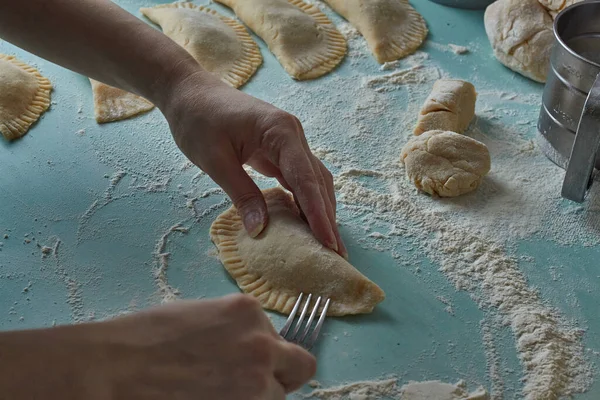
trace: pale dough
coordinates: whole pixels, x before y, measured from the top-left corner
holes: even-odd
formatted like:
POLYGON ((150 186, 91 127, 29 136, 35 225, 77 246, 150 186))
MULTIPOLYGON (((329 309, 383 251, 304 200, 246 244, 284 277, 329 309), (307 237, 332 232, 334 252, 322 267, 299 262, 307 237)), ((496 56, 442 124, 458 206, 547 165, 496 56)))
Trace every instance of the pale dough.
POLYGON ((364 36, 371 51, 379 63, 389 62, 402 58, 415 52, 426 38, 428 31, 424 18, 409 4, 408 0, 325 0, 332 8, 350 22, 364 36))
POLYGON ((538 0, 498 0, 489 6, 485 12, 484 19, 486 32, 496 57, 500 62, 509 68, 529 78, 539 82, 545 82, 548 71, 551 51, 554 39, 553 32, 553 20, 547 9, 542 6, 538 0))
POLYGON ((181 2, 140 9, 141 13, 155 23, 161 26, 164 33, 190 53, 204 69, 216 75, 233 87, 238 88, 248 81, 262 63, 262 58, 258 46, 243 26, 234 20, 220 15, 215 11, 202 6, 197 6, 191 3, 181 2))
POLYGON ((421 110, 416 127, 414 131, 415 136, 431 130, 442 130, 462 133, 467 129, 475 114, 475 107, 477 95, 475 88, 471 83, 465 81, 459 80, 442 79, 435 82, 432 91, 426 100, 421 110))
POLYGON ((479 387, 476 391, 469 393, 465 381, 460 381, 454 385, 438 381, 427 381, 423 382, 411 382, 403 386, 400 390, 402 400, 489 400, 489 396, 487 392, 483 387, 479 387))
POLYGON ((90 79, 94 101, 94 106, 95 118, 98 123, 105 123, 117 121, 129 118, 151 110, 155 107, 151 102, 141 97, 128 92, 105 84, 92 79, 90 79))
POLYGON ((485 175, 489 172, 491 164, 489 151, 486 145, 474 139, 454 132, 435 130, 411 138, 401 151, 401 161, 405 165, 407 177, 414 183, 417 188, 432 195, 443 197, 453 197, 473 191, 477 188, 485 175))
POLYGON ((385 294, 378 286, 363 275, 343 258, 331 250, 321 245, 313 235, 308 225, 302 220, 291 196, 278 187, 263 191, 267 203, 269 214, 269 223, 263 232, 256 238, 251 238, 244 228, 237 210, 233 207, 221 214, 213 223, 210 230, 211 239, 216 244, 219 251, 219 257, 226 269, 244 292, 257 298, 264 308, 288 314, 301 292, 332 299, 327 315, 338 316, 371 312, 376 305, 384 300, 385 294))
POLYGON ((50 106, 50 94, 52 86, 49 80, 41 75, 38 70, 18 60, 13 56, 0 54, 0 131, 5 138, 9 140, 17 139, 25 135, 29 129, 50 106))
POLYGON ((576 3, 583 1, 584 0, 538 0, 542 6, 548 10, 553 19, 555 18, 558 13, 568 7, 576 3))
POLYGON ((326 16, 314 5, 310 5, 300 0, 215 0, 233 9, 237 16, 253 31, 265 41, 271 51, 277 58, 289 75, 298 80, 314 79, 327 73, 336 67, 346 55, 347 47, 345 39, 326 16))

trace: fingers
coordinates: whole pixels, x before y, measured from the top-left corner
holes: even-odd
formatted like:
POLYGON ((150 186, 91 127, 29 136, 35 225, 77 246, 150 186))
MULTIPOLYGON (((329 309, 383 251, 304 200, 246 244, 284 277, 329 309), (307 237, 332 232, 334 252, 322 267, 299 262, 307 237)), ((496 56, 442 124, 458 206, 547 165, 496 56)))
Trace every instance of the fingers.
POLYGON ((278 348, 276 352, 275 369, 275 377, 285 390, 286 393, 293 392, 309 381, 315 375, 317 366, 315 357, 307 351, 297 345, 284 341, 280 341, 275 344, 278 348))
POLYGON ((268 216, 267 207, 262 193, 243 168, 232 149, 226 149, 225 151, 213 156, 207 162, 203 163, 203 168, 208 175, 224 190, 231 199, 238 211, 241 217, 245 228, 251 237, 255 237, 263 231, 267 224, 268 220, 268 216))

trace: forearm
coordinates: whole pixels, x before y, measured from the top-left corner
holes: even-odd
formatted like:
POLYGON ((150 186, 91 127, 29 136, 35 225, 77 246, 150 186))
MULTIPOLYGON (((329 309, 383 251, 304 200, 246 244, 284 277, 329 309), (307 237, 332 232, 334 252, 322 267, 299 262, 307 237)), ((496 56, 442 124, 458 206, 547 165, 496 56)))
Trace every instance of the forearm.
POLYGON ((188 74, 200 72, 209 76, 186 51, 160 32, 154 29, 108 0, 30 0, 24 1, 0 0, 0 37, 32 53, 77 72, 108 84, 146 97, 160 107, 165 96, 164 92, 172 81, 188 74))

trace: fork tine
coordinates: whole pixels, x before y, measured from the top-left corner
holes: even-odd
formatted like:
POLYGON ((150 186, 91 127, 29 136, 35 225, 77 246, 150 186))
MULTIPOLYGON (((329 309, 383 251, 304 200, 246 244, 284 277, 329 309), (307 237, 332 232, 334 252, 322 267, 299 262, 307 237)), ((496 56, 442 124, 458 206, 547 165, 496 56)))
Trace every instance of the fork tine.
POLYGON ((301 301, 303 297, 303 293, 300 293, 300 294, 287 320, 284 326, 281 330, 279 335, 285 338, 285 337, 288 333, 298 309, 301 303, 301 301))
POLYGON ((308 320, 305 328, 301 336, 298 340, 297 342, 299 343, 303 342, 307 335, 310 329, 315 316, 321 301, 321 297, 318 297, 313 308, 310 316, 308 320))
POLYGON ((324 307, 322 311, 319 319, 316 325, 314 330, 311 335, 307 343, 305 343, 305 347, 309 350, 312 348, 317 339, 324 322, 330 302, 330 299, 328 298, 325 303, 324 307))
POLYGON ((289 340, 292 341, 295 339, 301 327, 307 312, 312 296, 312 294, 309 294, 306 301, 299 318, 289 340))

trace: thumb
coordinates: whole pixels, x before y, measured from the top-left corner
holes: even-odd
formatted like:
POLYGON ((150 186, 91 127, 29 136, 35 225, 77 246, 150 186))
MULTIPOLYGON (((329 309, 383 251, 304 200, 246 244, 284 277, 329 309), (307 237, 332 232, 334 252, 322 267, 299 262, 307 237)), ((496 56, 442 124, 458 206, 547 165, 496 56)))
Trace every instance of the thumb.
POLYGON ((242 219, 245 228, 250 236, 254 238, 261 233, 266 226, 268 221, 268 215, 266 203, 263 195, 259 188, 242 167, 235 157, 220 157, 220 165, 210 168, 212 171, 206 171, 213 179, 228 195, 237 209, 242 219), (226 158, 232 161, 223 163, 226 158))

